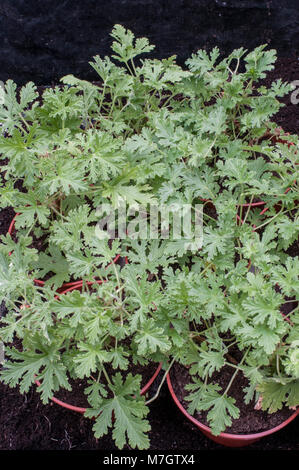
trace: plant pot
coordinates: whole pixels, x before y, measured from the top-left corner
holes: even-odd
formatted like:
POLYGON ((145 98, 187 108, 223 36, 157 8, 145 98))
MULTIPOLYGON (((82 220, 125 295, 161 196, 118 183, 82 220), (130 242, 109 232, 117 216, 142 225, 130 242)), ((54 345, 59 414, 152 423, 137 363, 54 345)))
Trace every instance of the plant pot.
POLYGON ((247 446, 254 443, 258 441, 262 438, 272 434, 282 429, 286 426, 298 416, 299 412, 299 408, 287 419, 277 426, 273 428, 263 432, 251 434, 236 434, 222 433, 217 436, 213 435, 210 428, 199 421, 195 418, 190 415, 181 403, 175 393, 172 384, 170 374, 171 370, 167 376, 167 382, 170 393, 174 401, 182 413, 197 427, 209 438, 219 444, 229 447, 242 447, 247 446))
MULTIPOLYGON (((86 410, 86 408, 82 407, 78 407, 60 400, 53 396, 50 401, 52 401, 58 405, 69 410, 84 414, 86 410)), ((140 394, 143 395, 148 391, 160 372, 162 366, 161 362, 157 367, 156 371, 146 384, 144 386, 141 390, 140 394)), ((39 386, 42 384, 37 380, 35 380, 36 385, 39 386)))

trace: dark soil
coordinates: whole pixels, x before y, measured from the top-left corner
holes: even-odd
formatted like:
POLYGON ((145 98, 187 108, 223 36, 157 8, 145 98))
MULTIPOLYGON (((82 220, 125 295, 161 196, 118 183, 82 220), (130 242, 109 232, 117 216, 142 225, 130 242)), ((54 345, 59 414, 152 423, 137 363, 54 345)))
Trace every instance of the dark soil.
MULTIPOLYGON (((95 439, 92 430, 92 421, 77 413, 65 409, 52 403, 45 405, 41 403, 38 393, 33 389, 26 395, 20 395, 16 390, 0 384, 0 425, 1 433, 0 450, 14 449, 23 450, 116 450, 110 433, 99 440, 95 439)), ((156 450, 215 450, 224 448, 206 437, 182 415, 172 400, 166 386, 163 386, 158 400, 151 404, 149 418, 152 428, 150 432, 151 449, 156 450)), ((252 445, 248 449, 253 450, 299 450, 298 427, 298 419, 292 422, 284 429, 252 445)), ((156 382, 161 378, 161 372, 156 382)))
MULTIPOLYGON (((11 389, 7 386, 0 383, 0 450, 12 449, 27 450, 89 450, 93 449, 114 450, 115 446, 110 433, 99 440, 95 440, 92 429, 92 421, 74 412, 69 411, 54 404, 43 405, 36 390, 32 388, 28 394, 21 395, 17 389, 11 389)), ((158 399, 150 405, 149 419, 152 427, 150 434, 151 450, 204 450, 223 449, 223 446, 217 444, 207 438, 193 425, 184 417, 171 398, 165 383, 162 388, 158 399)), ((299 419, 297 418, 285 428, 274 434, 266 437, 247 448, 253 451, 264 450, 299 450, 299 419)), ((273 119, 289 133, 299 133, 299 105, 293 105, 288 97, 283 99, 286 105, 273 119)), ((275 72, 271 72, 265 83, 269 83, 278 78, 291 82, 299 77, 299 61, 295 59, 283 59, 278 60, 275 72)), ((6 234, 14 212, 11 208, 0 211, 0 234, 6 234)), ((151 390, 153 394, 163 374, 161 371, 151 390)), ((4 311, 4 305, 0 303, 0 316, 4 311)))
MULTIPOLYGON (((232 425, 225 430, 226 433, 237 434, 250 434, 262 432, 269 430, 277 426, 290 417, 295 412, 287 408, 284 408, 272 414, 259 410, 254 409, 254 401, 247 405, 244 402, 244 394, 243 389, 248 386, 248 381, 240 372, 236 376, 229 392, 229 396, 235 398, 235 406, 240 409, 240 414, 239 418, 232 421, 232 425)), ((186 385, 191 382, 190 376, 187 368, 177 363, 171 371, 171 380, 175 394, 186 410, 188 409, 188 401, 185 401, 185 397, 189 395, 185 388, 186 385)), ((218 384, 224 392, 235 370, 226 365, 221 371, 213 374, 210 381, 212 383, 218 384)), ((208 411, 196 412, 193 416, 202 424, 210 427, 207 417, 208 411)))

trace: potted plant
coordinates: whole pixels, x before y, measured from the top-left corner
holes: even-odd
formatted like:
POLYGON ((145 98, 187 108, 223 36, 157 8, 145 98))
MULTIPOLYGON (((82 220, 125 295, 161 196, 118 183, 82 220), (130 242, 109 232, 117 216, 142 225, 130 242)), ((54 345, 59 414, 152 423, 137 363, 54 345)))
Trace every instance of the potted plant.
MULTIPOLYGON (((173 398, 183 413, 206 434, 218 443, 231 446, 247 445, 282 428, 298 415, 298 316, 298 258, 280 255, 284 260, 277 258, 277 245, 271 236, 276 233, 270 229, 265 231, 261 241, 252 236, 251 248, 261 246, 266 249, 251 257, 253 269, 248 270, 248 260, 243 257, 246 247, 241 248, 242 257, 235 265, 233 270, 226 274, 215 262, 205 267, 199 260, 194 261, 192 268, 186 272, 176 272, 170 280, 168 315, 172 315, 174 326, 179 321, 179 332, 182 343, 173 348, 172 356, 176 363, 168 374, 168 385, 173 398), (269 251, 265 246, 266 240, 273 247, 269 251), (185 302, 179 302, 183 292, 185 302)), ((241 253, 236 249, 237 256, 241 253)))
POLYGON ((262 47, 245 56, 245 72, 236 73, 244 50, 235 51, 230 58, 216 64, 218 53, 216 49, 209 56, 201 50, 187 62, 194 74, 191 80, 194 100, 189 113, 183 113, 182 120, 190 133, 197 136, 200 152, 184 157, 184 165, 174 164, 179 185, 171 191, 165 191, 165 197, 183 201, 188 195, 203 202, 203 243, 201 249, 193 253, 183 248, 175 264, 163 263, 163 278, 164 294, 160 309, 160 323, 172 340, 169 361, 168 385, 175 402, 187 417, 213 439, 225 445, 236 446, 246 445, 283 427, 298 415, 299 395, 298 367, 299 363, 298 299, 299 289, 298 278, 299 266, 298 233, 298 136, 291 136, 279 142, 273 138, 277 126, 268 119, 280 107, 275 97, 280 96, 288 88, 278 81, 269 89, 256 87, 254 82, 265 77, 265 72, 271 69, 275 59, 273 51, 265 52, 262 47), (231 67, 232 56, 237 62, 236 68, 231 67))
POLYGON ((18 91, 16 84, 9 79, 5 86, 5 100, 0 112, 2 131, 0 148, 4 180, 1 184, 1 207, 12 206, 17 214, 10 228, 9 234, 17 238, 17 233, 31 236, 40 254, 30 269, 35 269, 39 281, 46 280, 46 285, 60 288, 66 283, 77 281, 76 274, 69 271, 69 251, 83 252, 82 228, 88 227, 89 235, 93 236, 95 223, 99 218, 96 213, 98 205, 109 204, 116 208, 121 197, 129 205, 155 202, 153 184, 166 173, 167 165, 163 160, 163 154, 157 153, 154 139, 153 122, 156 111, 171 105, 178 92, 180 81, 191 74, 176 65, 174 57, 162 61, 146 59, 139 68, 134 63, 134 58, 143 53, 150 52, 153 48, 145 38, 134 40, 133 34, 117 24, 111 34, 114 39, 112 46, 114 58, 123 65, 117 66, 107 56, 104 60, 97 56, 91 64, 101 79, 101 87, 69 75, 61 79, 63 85, 44 90, 41 97, 32 81, 18 91), (162 91, 167 99, 161 105, 162 91))
POLYGON ((0 111, 1 130, 0 147, 3 175, 0 191, 1 207, 13 206, 16 213, 7 235, 1 239, 0 292, 8 311, 1 319, 0 337, 5 346, 6 361, 1 371, 1 380, 12 386, 19 385, 23 394, 35 383, 44 403, 58 395, 61 389, 71 390, 70 379, 88 380, 92 376, 87 388, 89 405, 85 415, 96 417, 94 427, 96 436, 102 436, 113 425, 116 444, 123 448, 127 439, 132 447, 145 448, 150 444, 146 435, 150 427, 146 418, 148 409, 140 392, 144 392, 140 375, 125 371, 131 366, 146 366, 150 360, 159 362, 159 355, 170 346, 168 339, 155 324, 153 297, 158 290, 157 281, 151 283, 149 295, 146 270, 134 272, 134 262, 125 269, 119 261, 127 256, 127 248, 121 240, 114 240, 118 233, 102 238, 96 233, 100 207, 107 205, 114 210, 122 199, 129 206, 155 201, 153 183, 167 171, 167 164, 156 150, 151 114, 172 103, 179 82, 190 74, 176 65, 174 57, 163 61, 147 60, 139 66, 133 62, 136 56, 153 48, 145 38, 135 40, 132 33, 117 24, 112 33, 114 58, 122 65, 118 66, 108 58, 95 57, 92 64, 102 81, 100 86, 69 76, 63 78, 61 85, 46 90, 39 96, 36 86, 30 82, 19 90, 11 80, 7 81, 0 111), (162 90, 167 98, 161 105, 162 90), (66 292, 67 287, 73 287, 72 291, 66 292))
MULTIPOLYGON (((7 236, 1 239, 0 291, 8 310, 0 325, 0 335, 9 358, 1 372, 2 381, 25 392, 35 382, 44 403, 63 389, 70 389, 70 379, 90 380, 86 389, 89 405, 85 416, 95 417, 94 434, 100 438, 111 426, 116 443, 122 449, 127 439, 131 447, 145 448, 149 446, 146 401, 141 395, 141 376, 129 373, 129 364, 169 361, 155 397, 167 375, 172 374, 178 362, 191 373, 191 410, 212 407, 211 431, 218 434, 238 412, 232 398, 208 381, 226 366, 243 374, 250 383, 246 400, 258 393, 263 397, 261 407, 269 405, 273 382, 294 391, 297 379, 297 289, 296 279, 286 271, 297 272, 297 254, 288 252, 298 236, 297 213, 297 136, 290 136, 293 146, 272 141, 276 126, 269 118, 281 107, 278 99, 291 89, 279 80, 269 88, 255 86, 273 66, 276 53, 261 46, 250 53, 241 48, 220 61, 217 47, 209 54, 201 50, 187 61, 188 71, 175 64, 175 57, 162 60, 148 59, 136 62, 136 56, 153 49, 146 38, 135 39, 132 32, 117 24, 112 31, 114 59, 122 65, 96 56, 91 64, 101 79, 100 86, 69 76, 62 78, 62 85, 46 90, 40 97, 33 83, 26 84, 18 94, 12 80, 5 84, 5 98, 0 114, 3 133, 0 138, 0 149, 5 180, 0 187, 1 207, 13 206, 17 214, 7 236), (203 244, 182 226, 182 233, 177 233, 173 218, 165 231, 164 221, 155 221, 155 236, 138 240, 138 228, 130 237, 121 223, 148 226, 152 208, 158 205, 189 214, 192 224, 203 218, 203 244), (109 223, 97 227, 104 206, 117 210, 121 201, 130 207, 116 230, 106 233, 109 223), (279 305, 294 305, 284 318, 279 311, 279 305), (207 397, 219 398, 221 414, 207 397), (132 222, 136 207, 146 216, 132 222), (245 72, 238 71, 242 57, 245 61, 245 72), (260 212, 265 203, 269 210, 260 212), (118 261, 127 258, 127 265, 118 261)), ((287 392, 269 408, 299 404, 293 392, 287 392)))
MULTIPOLYGON (((154 363, 153 368, 154 372, 152 376, 150 372, 148 377, 144 380, 144 376, 141 374, 142 378, 141 383, 140 395, 145 395, 157 377, 161 369, 162 365, 161 362, 156 368, 154 363)), ((52 395, 51 399, 53 402, 67 409, 80 413, 85 414, 89 406, 85 407, 74 405, 70 403, 63 401, 59 399, 52 395)), ((116 354, 117 347, 117 343, 114 346, 114 351, 112 352, 113 358, 113 365, 122 369, 121 365, 121 361, 116 360, 121 358, 121 355, 118 356, 118 351, 116 354)), ((83 281, 82 284, 72 286, 68 287, 63 290, 62 294, 66 294, 75 290, 82 292, 83 288, 83 281)), ((138 356, 136 359, 136 363, 134 363, 134 358, 131 357, 129 361, 132 367, 132 359, 133 359, 133 366, 137 364, 144 374, 145 365, 142 364, 138 365, 138 356)), ((122 366, 126 366, 126 359, 129 355, 127 345, 126 343, 126 353, 122 349, 124 362, 123 360, 122 366)), ((96 281, 93 283, 89 282, 84 285, 88 287, 87 292, 90 292, 94 284, 100 284, 102 282, 96 281)), ((39 388, 41 386, 41 382, 36 379, 35 382, 39 388)), ((59 300, 60 296, 58 295, 54 298, 59 300)), ((86 398, 87 406, 89 401, 86 398)), ((90 400, 90 404, 93 404, 92 400, 90 400)), ((76 313, 74 309, 73 314, 76 313)), ((93 385, 93 382, 90 383, 93 385)))
MULTIPOLYGON (((123 271, 120 266, 113 263, 105 271, 105 278, 100 282, 88 282, 82 272, 83 282, 81 286, 75 286, 58 295, 49 286, 35 286, 34 280, 24 276, 26 259, 34 255, 35 249, 26 247, 20 256, 20 251, 16 246, 9 257, 2 254, 2 269, 1 274, 5 274, 6 282, 1 275, 1 289, 5 288, 5 298, 8 308, 8 313, 2 320, 1 337, 5 344, 7 360, 1 374, 1 379, 12 387, 19 384, 21 393, 26 392, 31 385, 37 382, 42 401, 46 403, 61 389, 71 390, 70 379, 82 379, 88 403, 85 415, 95 417, 94 429, 96 437, 101 437, 112 425, 114 438, 118 447, 123 447, 127 439, 132 447, 144 448, 148 446, 148 439, 145 433, 150 429, 146 417, 148 409, 142 396, 152 382, 151 377, 141 385, 141 373, 133 373, 137 366, 144 372, 153 352, 164 351, 168 348, 168 340, 158 328, 152 325, 147 313, 150 309, 145 299, 141 305, 136 293, 143 294, 139 279, 133 279, 126 286, 123 271), (159 344, 150 343, 151 334, 159 338, 159 344), (18 262, 24 265, 17 269, 18 262), (143 312, 142 318, 139 309, 143 312)), ((157 364, 152 371, 156 377, 157 364)), ((24 242, 22 237, 18 243, 24 242)), ((76 411, 82 411, 77 406, 76 411)))
MULTIPOLYGON (((267 88, 255 85, 273 67, 276 53, 261 46, 248 54, 243 50, 234 51, 229 57, 217 63, 219 52, 215 48, 210 55, 201 50, 187 62, 192 73, 181 85, 184 95, 174 115, 164 110, 156 116, 157 145, 169 160, 169 178, 158 188, 157 197, 165 204, 192 205, 202 202, 203 233, 201 249, 184 239, 168 241, 162 253, 171 255, 171 259, 160 256, 160 271, 153 273, 161 279, 163 296, 157 307, 158 312, 157 323, 171 339, 172 347, 168 352, 168 384, 176 402, 189 418, 214 439, 226 445, 243 446, 280 429, 296 417, 298 413, 298 287, 298 136, 277 137, 277 125, 269 119, 281 107, 278 98, 291 89, 280 81, 267 88), (245 63, 244 72, 238 70, 243 55, 245 63), (161 116, 164 117, 164 132, 160 134, 161 116), (198 413, 197 419, 190 416, 198 413)), ((155 254, 155 247, 149 242, 150 251, 155 254)))

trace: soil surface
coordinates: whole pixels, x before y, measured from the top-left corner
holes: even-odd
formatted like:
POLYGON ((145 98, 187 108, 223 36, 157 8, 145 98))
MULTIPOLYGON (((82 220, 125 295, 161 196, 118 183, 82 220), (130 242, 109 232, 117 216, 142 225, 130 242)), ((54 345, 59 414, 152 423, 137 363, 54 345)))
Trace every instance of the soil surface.
MULTIPOLYGON (((112 450, 116 449, 110 433, 99 440, 94 438, 91 421, 76 413, 64 409, 53 403, 43 405, 34 387, 25 395, 19 394, 18 389, 11 389, 4 384, 0 384, 0 450, 14 449, 23 450, 89 450, 93 449, 112 450)), ((160 392, 159 398, 150 405, 149 419, 152 427, 150 432, 151 450, 202 450, 223 449, 223 446, 217 444, 206 437, 193 425, 187 420, 173 402, 165 383, 160 392)), ((297 418, 285 428, 278 432, 265 438, 247 448, 253 451, 262 450, 299 450, 299 419, 297 418)), ((299 106, 291 103, 290 96, 284 99, 286 105, 273 119, 289 133, 299 133, 299 106)), ((299 60, 282 58, 278 60, 275 72, 272 72, 267 82, 280 78, 287 81, 291 81, 299 78, 299 60)), ((0 234, 6 233, 14 213, 13 208, 0 211, 0 234)), ((153 394, 164 373, 160 372, 156 381, 151 389, 153 394)), ((0 315, 4 313, 5 307, 0 298, 0 315)))
MULTIPOLYGON (((63 389, 62 389, 55 393, 55 398, 56 398, 74 406, 83 407, 90 407, 88 402, 87 397, 84 393, 84 389, 88 386, 88 380, 70 379, 69 382, 72 388, 71 392, 63 389)), ((150 363, 147 365, 143 366, 139 364, 137 365, 129 365, 128 373, 132 373, 134 376, 138 374, 141 375, 141 388, 145 387, 152 378, 156 372, 159 364, 155 363, 150 363)), ((107 372, 110 377, 116 373, 108 366, 105 367, 107 372)), ((146 393, 146 398, 151 397, 151 390, 149 389, 146 393)), ((126 377, 127 373, 122 373, 122 371, 119 371, 124 378, 126 377)), ((102 382, 100 383, 106 383, 106 381, 102 382)))

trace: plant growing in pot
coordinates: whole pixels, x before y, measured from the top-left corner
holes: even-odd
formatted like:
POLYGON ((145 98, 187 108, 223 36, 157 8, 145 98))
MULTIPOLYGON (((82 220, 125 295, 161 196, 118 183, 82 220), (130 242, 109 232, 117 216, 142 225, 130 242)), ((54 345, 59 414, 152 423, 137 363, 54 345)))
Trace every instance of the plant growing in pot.
MULTIPOLYGON (((13 206, 19 215, 15 219, 15 231, 2 238, 1 251, 0 289, 9 312, 2 320, 0 335, 10 356, 1 374, 2 380, 25 391, 37 380, 43 400, 47 401, 61 388, 69 388, 69 378, 86 379, 92 374, 87 390, 90 408, 86 415, 95 417, 95 434, 101 437, 115 421, 114 436, 119 448, 125 444, 126 432, 131 447, 148 448, 145 399, 140 396, 140 377, 118 374, 132 362, 160 361, 163 356, 189 365, 191 347, 199 343, 212 362, 216 343, 225 361, 231 345, 231 336, 235 336, 236 360, 243 351, 246 356, 240 366, 245 374, 252 368, 252 386, 265 384, 255 378, 271 376, 274 355, 279 344, 279 374, 288 374, 293 381, 293 371, 287 360, 296 361, 296 343, 291 334, 291 324, 296 322, 296 310, 289 315, 290 324, 275 309, 272 324, 266 313, 258 339, 254 328, 255 314, 248 314, 241 326, 233 315, 240 306, 244 309, 246 297, 259 298, 253 288, 262 278, 267 293, 278 283, 273 302, 298 302, 279 277, 277 265, 291 266, 282 237, 286 232, 296 240, 296 170, 296 146, 276 145, 270 138, 276 127, 269 119, 281 107, 277 99, 290 89, 279 81, 269 89, 253 87, 273 66, 275 54, 260 47, 248 55, 241 48, 216 65, 219 53, 216 47, 210 57, 202 50, 188 61, 188 72, 177 66, 174 57, 160 61, 154 59, 134 62, 136 55, 153 50, 145 38, 135 40, 132 33, 117 24, 112 33, 114 58, 123 65, 117 66, 108 58, 95 57, 92 65, 103 81, 100 86, 69 76, 62 78, 63 85, 46 91, 40 96, 31 82, 17 93, 15 84, 7 81, 4 105, 0 111, 3 133, 0 139, 0 148, 5 180, 0 189, 2 207, 13 206), (95 236, 98 205, 109 204, 115 209, 121 197, 130 205, 151 203, 192 205, 203 202, 204 245, 201 250, 189 238, 167 241, 124 242, 101 240, 95 236), (128 257, 129 265, 121 269, 115 260, 119 255, 128 257), (254 266, 256 278, 246 278, 250 263, 254 266), (267 214, 251 208, 267 203, 267 214), (244 73, 237 71, 243 55, 246 63, 244 73), (63 293, 70 284, 73 290, 63 293), (275 242, 279 254, 273 253, 275 242), (234 321, 228 327, 230 314, 234 321)), ((297 137, 289 136, 296 145, 297 137)))
POLYGON ((69 258, 71 250, 79 253, 82 249, 81 237, 83 228, 92 234, 97 217, 96 208, 104 203, 117 207, 119 198, 125 199, 127 204, 146 204, 155 201, 153 183, 166 172, 167 166, 155 145, 151 113, 166 106, 171 106, 177 93, 179 82, 191 74, 176 65, 174 57, 162 61, 146 60, 138 68, 133 59, 143 53, 150 52, 153 48, 145 38, 134 40, 133 34, 117 24, 112 32, 114 59, 123 65, 117 65, 108 58, 102 59, 97 55, 91 64, 101 77, 101 85, 96 85, 69 75, 62 79, 62 85, 46 89, 40 95, 32 81, 18 91, 16 84, 9 79, 5 85, 4 102, 0 110, 0 118, 2 133, 0 137, 0 159, 4 161, 2 168, 3 174, 0 191, 2 208, 13 206, 17 214, 10 231, 15 239, 20 235, 31 236, 40 254, 29 268, 36 271, 37 283, 60 288, 78 280, 75 272, 71 280, 69 269, 69 258), (167 102, 161 103, 162 90, 167 95, 167 102))
POLYGON ((114 241, 111 250, 104 241, 95 239, 90 244, 91 255, 95 261, 100 253, 106 267, 101 270, 92 264, 87 272, 87 266, 81 259, 73 265, 83 282, 58 295, 49 286, 36 286, 32 277, 28 277, 27 268, 30 259, 36 255, 36 250, 28 246, 22 236, 10 254, 8 246, 1 246, 1 289, 8 311, 1 321, 0 335, 5 345, 6 361, 1 372, 1 380, 12 387, 19 385, 21 393, 27 392, 30 386, 38 383, 37 391, 41 394, 42 402, 46 403, 63 390, 71 391, 74 381, 80 381, 87 397, 84 416, 96 418, 93 427, 96 437, 101 437, 113 427, 113 438, 120 449, 127 443, 132 447, 147 448, 149 444, 147 433, 150 427, 146 418, 148 411, 145 397, 141 395, 145 382, 141 375, 151 378, 159 364, 148 367, 154 356, 158 357, 171 346, 162 329, 156 326, 152 298, 159 289, 157 281, 151 282, 151 293, 148 293, 148 286, 144 281, 145 273, 139 272, 137 277, 133 265, 123 268, 112 262, 116 251, 121 251, 119 243, 114 241), (100 282, 90 281, 95 274, 101 278, 100 282))
POLYGON ((237 446, 246 445, 281 428, 297 416, 299 403, 298 358, 299 333, 298 328, 298 232, 298 136, 291 136, 280 142, 273 138, 278 127, 268 119, 280 108, 276 96, 280 96, 290 88, 278 82, 269 89, 253 85, 273 66, 275 55, 273 51, 265 52, 262 47, 245 56, 245 73, 236 73, 244 50, 234 51, 228 59, 216 64, 218 53, 215 49, 210 57, 201 50, 188 61, 193 76, 183 83, 186 94, 198 100, 184 100, 179 120, 162 112, 169 124, 167 138, 161 138, 158 143, 165 153, 174 155, 169 167, 169 178, 158 191, 158 196, 164 203, 195 204, 203 200, 203 247, 199 250, 190 250, 185 240, 177 241, 174 261, 165 261, 162 266, 163 299, 159 306, 159 324, 172 340, 172 347, 169 351, 169 368, 168 383, 175 400, 185 414, 206 433, 220 443, 237 446), (198 153, 186 143, 195 142, 198 153), (234 59, 237 64, 234 69, 231 64, 234 59))
MULTIPOLYGON (((279 217, 273 216, 264 221, 264 215, 260 216, 260 223, 255 229, 249 224, 239 224, 235 216, 235 204, 220 204, 220 197, 215 203, 214 221, 211 214, 204 214, 203 243, 201 250, 192 254, 180 244, 180 257, 176 253, 169 259, 159 257, 161 283, 163 295, 157 306, 156 323, 170 339, 172 345, 168 352, 168 385, 175 401, 187 417, 212 438, 225 445, 240 446, 247 445, 282 428, 298 415, 298 362, 299 316, 298 241, 292 237, 287 241, 281 228, 287 226, 290 234, 298 221, 293 208, 279 217)), ((172 250, 169 242, 164 248, 164 256, 172 250)), ((140 258, 140 269, 144 263, 140 258)), ((251 208, 247 208, 246 217, 251 208)))
POLYGON ((247 248, 248 238, 240 237, 241 250, 236 249, 236 257, 242 256, 229 273, 214 262, 205 266, 202 260, 195 260, 192 269, 170 275, 169 284, 168 315, 173 317, 174 326, 179 321, 179 333, 183 344, 173 347, 172 356, 177 364, 169 373, 168 384, 175 401, 189 418, 214 440, 225 445, 240 446, 248 444, 283 427, 298 414, 298 358, 298 257, 277 256, 277 243, 274 238, 276 232, 269 227, 264 233, 262 240, 254 237, 251 241, 251 248, 263 248, 251 257, 253 269, 248 270, 248 259, 244 258, 247 248), (268 410, 269 415, 260 410, 268 410))
POLYGON ((95 415, 95 436, 101 436, 113 425, 116 445, 123 447, 127 438, 131 447, 146 448, 149 444, 146 434, 149 429, 145 399, 141 395, 140 375, 125 374, 129 364, 146 365, 151 360, 158 360, 170 345, 168 338, 155 326, 152 296, 159 291, 154 282, 148 285, 143 278, 148 275, 142 270, 130 277, 128 267, 122 271, 116 259, 127 254, 126 247, 116 241, 98 238, 95 233, 99 206, 107 204, 115 209, 121 196, 128 205, 153 202, 155 190, 152 183, 166 172, 167 164, 156 148, 150 113, 172 103, 178 83, 189 74, 175 64, 175 59, 145 61, 139 68, 134 63, 135 56, 153 49, 145 38, 134 41, 133 34, 117 25, 112 32, 114 57, 125 66, 117 66, 108 58, 96 57, 92 64, 102 79, 100 87, 68 75, 62 80, 64 84, 44 91, 40 97, 34 84, 30 82, 19 91, 10 79, 5 86, 4 102, 0 111, 2 131, 0 142, 3 176, 0 189, 1 207, 13 206, 17 214, 9 234, 1 239, 0 292, 8 311, 1 319, 0 334, 8 358, 1 372, 1 380, 13 387, 19 384, 21 392, 26 392, 32 384, 39 383, 37 390, 45 403, 62 389, 70 390, 70 379, 86 380, 92 375, 88 388, 88 416, 95 415), (162 89, 166 92, 167 102, 161 103, 162 89), (73 287, 72 291, 65 292, 67 287, 73 287))

